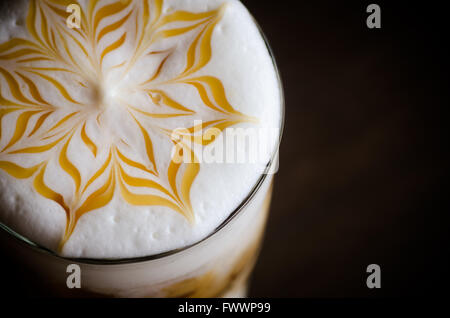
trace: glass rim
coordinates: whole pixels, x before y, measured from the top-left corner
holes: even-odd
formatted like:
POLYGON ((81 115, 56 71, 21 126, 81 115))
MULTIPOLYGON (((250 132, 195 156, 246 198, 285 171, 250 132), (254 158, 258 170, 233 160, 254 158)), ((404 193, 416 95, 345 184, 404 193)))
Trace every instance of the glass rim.
POLYGON ((32 241, 25 236, 18 233, 0 221, 0 229, 10 235, 20 243, 33 250, 64 261, 70 262, 74 262, 78 264, 101 265, 118 265, 140 263, 157 260, 177 254, 193 248, 214 236, 224 228, 251 203, 253 198, 261 187, 268 175, 272 165, 276 163, 285 123, 285 103, 283 86, 280 74, 273 51, 261 27, 251 13, 247 10, 256 26, 266 46, 273 65, 279 89, 280 99, 280 126, 278 140, 273 153, 263 172, 255 184, 251 189, 246 197, 242 201, 227 217, 221 224, 205 237, 189 245, 179 248, 156 254, 145 256, 126 258, 109 259, 105 258, 74 258, 61 256, 52 250, 32 241))

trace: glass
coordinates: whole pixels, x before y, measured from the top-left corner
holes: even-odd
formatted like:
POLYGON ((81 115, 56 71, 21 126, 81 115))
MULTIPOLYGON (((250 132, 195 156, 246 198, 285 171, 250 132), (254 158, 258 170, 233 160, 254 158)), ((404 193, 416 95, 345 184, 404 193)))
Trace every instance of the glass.
MULTIPOLYGON (((28 269, 45 287, 51 295, 60 296, 145 297, 246 297, 249 277, 256 261, 261 244, 269 208, 272 191, 273 175, 270 171, 278 164, 278 144, 271 161, 248 196, 236 210, 212 233, 204 239, 190 246, 160 254, 147 257, 115 260, 80 259, 64 258, 34 243, 0 223, 2 243, 8 247, 2 249, 21 264, 26 264, 28 269), (69 264, 78 264, 81 270, 81 290, 69 289, 66 284, 68 274, 66 270, 69 264)), ((272 51, 264 34, 259 28, 273 61, 280 89, 280 105, 281 117, 279 142, 281 138, 284 119, 284 97, 280 78, 272 51)))

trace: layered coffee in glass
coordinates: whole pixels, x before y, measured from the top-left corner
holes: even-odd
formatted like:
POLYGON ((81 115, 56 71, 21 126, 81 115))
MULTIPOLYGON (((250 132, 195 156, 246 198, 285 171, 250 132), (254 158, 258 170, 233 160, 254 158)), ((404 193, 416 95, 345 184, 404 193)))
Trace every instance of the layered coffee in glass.
POLYGON ((0 29, 0 210, 2 253, 26 266, 50 294, 64 296, 82 295, 124 297, 216 297, 245 296, 249 277, 259 250, 268 213, 283 118, 283 96, 278 73, 267 43, 251 15, 239 1, 231 0, 77 0, 29 0, 2 3, 0 29), (71 286, 68 279, 72 270, 80 272, 79 285, 71 286))

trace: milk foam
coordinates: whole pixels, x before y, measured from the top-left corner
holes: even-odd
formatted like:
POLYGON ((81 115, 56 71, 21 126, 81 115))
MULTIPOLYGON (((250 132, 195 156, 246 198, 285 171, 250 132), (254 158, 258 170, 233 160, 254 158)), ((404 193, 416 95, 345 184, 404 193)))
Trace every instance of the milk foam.
MULTIPOLYGON (((194 217, 192 222, 169 206, 155 205, 132 205, 122 198, 116 179, 114 195, 106 205, 83 214, 62 249, 57 249, 66 230, 66 213, 60 204, 39 194, 33 185, 33 179, 17 179, 0 168, 0 221, 32 241, 68 257, 99 258, 125 258, 152 255, 183 247, 195 243, 214 231, 248 195, 261 175, 261 166, 253 164, 214 164, 202 164, 190 188, 190 199, 194 217)), ((279 87, 276 72, 263 39, 247 10, 238 0, 166 0, 161 14, 168 14, 181 10, 197 13, 215 10, 225 3, 220 20, 214 28, 211 39, 211 60, 204 66, 189 77, 212 76, 220 79, 225 89, 227 99, 235 110, 248 116, 258 118, 258 123, 238 123, 232 127, 252 127, 272 130, 280 125, 281 104, 279 87)), ((165 55, 151 54, 137 62, 126 77, 121 77, 120 68, 108 72, 100 88, 92 88, 93 82, 84 83, 86 87, 79 85, 77 76, 60 72, 46 73, 63 83, 72 99, 95 108, 101 104, 107 109, 100 118, 101 129, 96 129, 95 116, 86 115, 86 134, 98 145, 97 156, 93 156, 81 138, 74 138, 67 148, 66 156, 79 171, 81 180, 88 180, 102 163, 108 160, 107 146, 119 143, 118 149, 134 161, 141 162, 151 171, 153 163, 144 156, 148 153, 140 128, 118 100, 121 98, 131 105, 147 105, 148 97, 126 89, 135 82, 145 80, 165 55)), ((172 99, 185 105, 196 114, 192 116, 182 116, 165 119, 139 119, 143 123, 169 130, 192 126, 195 118, 207 121, 223 118, 206 106, 193 86, 169 84, 163 87, 172 99)), ((160 81, 172 78, 186 67, 186 55, 192 40, 192 35, 184 40, 170 38, 155 44, 154 52, 174 48, 161 71, 160 81)), ((14 37, 31 38, 26 29, 27 1, 20 1, 10 7, 1 18, 0 44, 14 37)), ((56 155, 48 162, 44 177, 45 184, 65 198, 66 204, 70 206, 69 198, 73 197, 74 179, 61 168, 60 160, 56 155)), ((154 129, 150 132, 155 164, 165 187, 170 187, 165 177, 168 171, 173 144, 166 135, 155 133, 154 129)), ((63 119, 70 104, 57 89, 45 89, 44 81, 36 76, 30 76, 45 100, 52 104, 62 106, 45 125, 52 127, 63 119)), ((45 153, 29 155, 0 152, 0 161, 9 160, 23 167, 33 167, 49 155, 45 153)), ((113 66, 131 58, 132 44, 125 41, 123 47, 105 56, 103 69, 111 70, 113 66)), ((15 133, 19 111, 3 117, 0 150, 5 148, 15 133)), ((118 38, 117 34, 126 29, 132 39, 134 23, 125 23, 119 30, 104 37, 97 48, 102 51, 118 38)), ((124 166, 125 173, 137 178, 157 178, 130 166, 124 166)), ((83 69, 88 67, 87 62, 73 42, 70 50, 83 69)), ((85 196, 93 193, 108 181, 108 172, 92 182, 92 189, 85 196)), ((0 72, 0 86, 4 99, 15 99, 0 72)), ((264 156, 268 162, 276 146, 276 141, 267 139, 271 144, 264 156)), ((153 190, 130 187, 137 194, 156 194, 153 190)), ((114 17, 100 22, 99 27, 104 27, 115 21, 114 17)), ((31 119, 27 135, 36 124, 38 119, 31 119)), ((179 187, 183 178, 177 175, 176 182, 179 187)), ((161 111, 160 107, 152 105, 151 111, 161 111)), ((9 149, 21 149, 19 142, 9 149)), ((117 16, 124 16, 129 12, 125 10, 117 16)), ((88 3, 79 1, 84 9, 88 3)), ((178 110, 165 109, 174 113, 178 110)))

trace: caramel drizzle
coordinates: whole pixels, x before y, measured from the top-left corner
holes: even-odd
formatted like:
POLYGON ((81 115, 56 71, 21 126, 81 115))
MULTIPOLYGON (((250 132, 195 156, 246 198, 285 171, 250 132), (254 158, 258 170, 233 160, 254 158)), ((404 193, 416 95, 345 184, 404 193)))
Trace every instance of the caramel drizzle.
MULTIPOLYGON (((196 72, 208 64, 212 56, 211 40, 214 29, 223 16, 225 4, 216 10, 199 13, 180 11, 163 14, 164 0, 144 0, 138 1, 124 0, 109 2, 94 0, 88 2, 87 8, 82 8, 81 29, 68 29, 64 23, 68 15, 65 11, 67 5, 78 2, 74 0, 30 0, 26 22, 29 38, 14 38, 0 45, 0 142, 6 144, 0 150, 0 169, 17 179, 32 179, 33 188, 42 196, 55 202, 63 208, 67 217, 66 229, 60 244, 60 250, 71 236, 80 217, 86 213, 104 207, 112 201, 116 191, 129 204, 139 206, 164 206, 183 215, 189 222, 194 222, 194 212, 190 200, 191 187, 200 169, 200 163, 177 163, 170 161, 166 174, 158 170, 151 135, 156 132, 171 137, 170 131, 159 127, 159 121, 177 117, 193 118, 196 112, 171 97, 164 85, 187 85, 196 90, 205 107, 216 114, 217 120, 208 121, 201 125, 187 128, 194 143, 209 144, 203 137, 209 128, 223 129, 241 122, 256 122, 255 118, 249 117, 234 109, 227 99, 224 86, 218 78, 211 76, 195 76, 196 72), (75 85, 85 89, 92 83, 102 82, 109 71, 119 69, 124 77, 130 72, 138 61, 148 55, 159 57, 161 61, 147 79, 132 86, 133 90, 147 95, 149 104, 136 106, 120 99, 120 104, 125 108, 140 132, 146 150, 139 159, 132 158, 124 149, 138 151, 122 140, 101 149, 99 141, 90 132, 93 128, 101 132, 103 109, 96 110, 90 105, 76 99, 64 82, 51 76, 57 72, 69 73, 75 85), (186 53, 186 67, 172 79, 159 80, 176 47, 161 50, 152 49, 153 44, 182 36, 193 37, 186 53), (73 186, 72 196, 65 196, 49 186, 44 177, 53 159, 72 180, 73 186), (91 155, 96 168, 88 178, 83 177, 77 166, 68 153, 73 141, 78 138, 86 147, 86 156, 91 155), (105 61, 111 53, 120 50, 125 44, 133 46, 133 57, 113 66, 106 66, 105 61), (38 163, 30 167, 23 167, 14 162, 17 154, 37 157, 38 163), (5 143, 1 124, 5 120, 15 120, 15 130, 5 143), (46 100, 42 87, 56 92, 65 103, 55 105, 46 100), (127 173, 124 166, 140 172, 141 177, 135 177, 127 173), (155 113, 147 105, 155 106, 162 110, 155 113), (126 25, 134 25, 134 35, 126 25), (148 190, 145 195, 135 189, 148 190)), ((189 152, 194 159, 195 153, 188 145, 174 142, 177 151, 189 152)))

